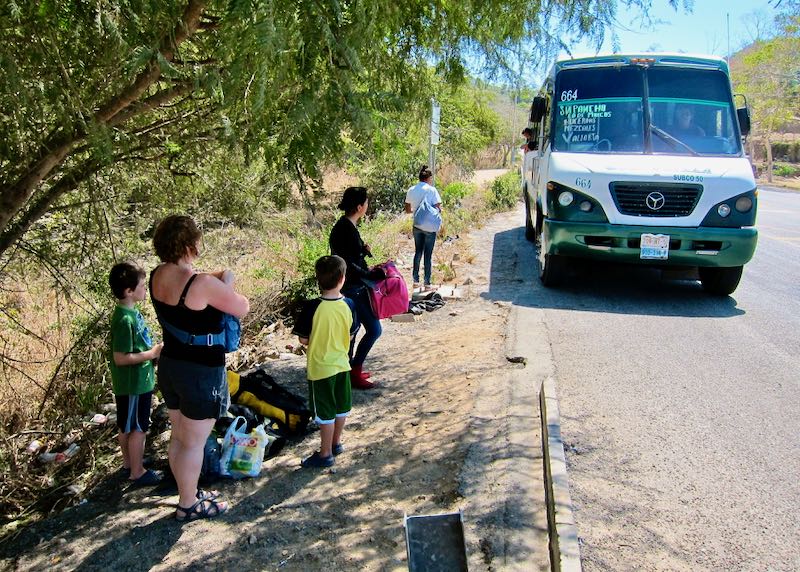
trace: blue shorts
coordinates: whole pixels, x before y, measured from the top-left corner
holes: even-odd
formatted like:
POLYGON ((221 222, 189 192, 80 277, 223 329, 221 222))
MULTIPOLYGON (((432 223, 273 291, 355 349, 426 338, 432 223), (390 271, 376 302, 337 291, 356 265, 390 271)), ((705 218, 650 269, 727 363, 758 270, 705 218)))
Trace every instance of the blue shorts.
POLYGON ((193 420, 218 419, 226 413, 230 404, 230 398, 224 366, 214 367, 202 365, 182 360, 160 356, 157 375, 159 388, 169 410, 178 410, 186 417, 193 420))
POLYGON ((115 395, 115 400, 117 408, 117 425, 121 433, 128 434, 134 431, 147 432, 150 425, 150 414, 153 391, 137 395, 115 395))
POLYGON ((308 379, 309 395, 309 408, 314 415, 314 419, 317 424, 329 424, 334 422, 336 417, 346 417, 350 412, 352 405, 351 395, 350 372, 346 371, 327 378, 312 381, 308 379))

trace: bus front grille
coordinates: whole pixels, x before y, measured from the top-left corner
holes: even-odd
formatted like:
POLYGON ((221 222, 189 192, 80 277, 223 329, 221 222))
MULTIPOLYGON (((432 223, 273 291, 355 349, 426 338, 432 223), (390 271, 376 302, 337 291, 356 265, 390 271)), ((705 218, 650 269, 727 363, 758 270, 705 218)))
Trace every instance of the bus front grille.
POLYGON ((662 217, 681 217, 690 215, 694 209, 702 192, 702 185, 626 182, 615 182, 610 184, 610 190, 615 203, 620 213, 633 216, 662 217))

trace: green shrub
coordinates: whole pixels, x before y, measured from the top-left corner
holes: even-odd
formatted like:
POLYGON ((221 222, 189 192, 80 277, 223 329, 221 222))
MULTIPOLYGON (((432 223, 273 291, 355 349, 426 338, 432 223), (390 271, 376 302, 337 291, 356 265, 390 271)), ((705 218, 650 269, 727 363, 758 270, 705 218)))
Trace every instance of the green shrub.
POLYGON ((783 163, 775 163, 773 169, 774 174, 779 176, 790 177, 800 176, 800 165, 795 165, 783 163))
POLYGON ((488 205, 494 210, 500 211, 512 208, 520 198, 521 194, 521 179, 518 171, 511 171, 499 177, 493 181, 489 190, 488 205))
POLYGON ((295 302, 304 299, 311 299, 319 295, 319 291, 315 276, 315 263, 319 257, 330 254, 330 249, 328 239, 330 232, 330 227, 317 230, 302 234, 298 236, 299 246, 296 256, 296 266, 299 277, 288 285, 285 293, 288 300, 295 302))
POLYGON ((474 184, 457 181, 447 185, 442 189, 441 196, 444 207, 448 208, 460 205, 462 200, 476 191, 476 187, 474 184))

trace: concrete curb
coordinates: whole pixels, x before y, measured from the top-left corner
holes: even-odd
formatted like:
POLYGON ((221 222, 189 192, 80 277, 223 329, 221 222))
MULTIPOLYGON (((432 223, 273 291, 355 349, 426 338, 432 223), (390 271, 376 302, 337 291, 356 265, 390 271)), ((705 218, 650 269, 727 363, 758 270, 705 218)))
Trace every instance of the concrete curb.
POLYGON ((574 518, 569 490, 565 455, 561 435, 559 407, 553 378, 548 377, 542 385, 539 394, 542 428, 542 441, 544 464, 544 474, 549 536, 549 547, 551 567, 552 572, 582 572, 577 528, 574 518))

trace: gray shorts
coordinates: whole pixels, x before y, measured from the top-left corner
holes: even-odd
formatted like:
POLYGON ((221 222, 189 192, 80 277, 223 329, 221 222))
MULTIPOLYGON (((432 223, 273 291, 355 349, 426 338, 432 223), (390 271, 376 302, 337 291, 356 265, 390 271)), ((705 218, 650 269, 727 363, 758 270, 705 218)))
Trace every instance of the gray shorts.
POLYGON ((157 378, 159 387, 168 409, 180 411, 185 417, 195 420, 218 419, 226 413, 230 403, 230 399, 224 366, 212 367, 162 356, 159 360, 157 378))

